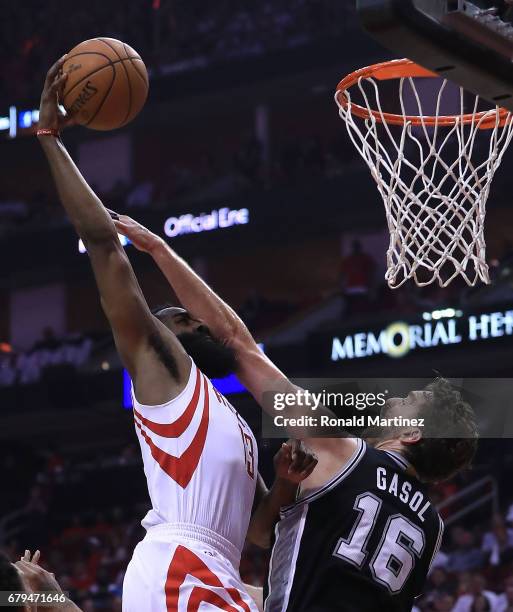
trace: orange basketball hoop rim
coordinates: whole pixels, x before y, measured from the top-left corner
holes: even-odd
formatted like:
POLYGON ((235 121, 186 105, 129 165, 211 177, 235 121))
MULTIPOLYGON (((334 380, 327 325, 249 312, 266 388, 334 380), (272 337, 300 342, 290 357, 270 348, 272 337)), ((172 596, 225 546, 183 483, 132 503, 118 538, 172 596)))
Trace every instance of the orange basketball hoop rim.
POLYGON ((438 74, 423 67, 406 58, 377 63, 354 71, 341 80, 337 87, 335 97, 339 105, 361 119, 369 119, 374 118, 377 122, 403 126, 408 123, 414 126, 453 126, 458 123, 468 124, 473 123, 480 129, 492 129, 498 127, 504 127, 507 123, 512 121, 510 112, 506 109, 499 107, 480 112, 457 115, 430 116, 393 114, 364 107, 351 101, 347 93, 350 88, 357 84, 363 79, 375 79, 379 81, 408 78, 444 78, 438 74))

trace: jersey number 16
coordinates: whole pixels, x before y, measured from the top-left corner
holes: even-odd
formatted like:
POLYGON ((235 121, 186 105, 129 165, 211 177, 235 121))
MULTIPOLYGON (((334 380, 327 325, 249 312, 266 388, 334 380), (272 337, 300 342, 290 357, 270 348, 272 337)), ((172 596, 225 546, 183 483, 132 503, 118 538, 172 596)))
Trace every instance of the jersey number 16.
MULTIPOLYGON (((376 549, 368 562, 369 569, 375 581, 387 587, 392 594, 400 592, 413 569, 416 561, 421 555, 425 546, 425 539, 424 532, 401 514, 396 514, 388 517, 382 536, 376 549)), ((383 502, 371 492, 360 494, 355 500, 354 509, 358 512, 358 516, 347 538, 340 538, 333 554, 361 569, 368 559, 369 555, 367 544, 374 528, 383 502)))

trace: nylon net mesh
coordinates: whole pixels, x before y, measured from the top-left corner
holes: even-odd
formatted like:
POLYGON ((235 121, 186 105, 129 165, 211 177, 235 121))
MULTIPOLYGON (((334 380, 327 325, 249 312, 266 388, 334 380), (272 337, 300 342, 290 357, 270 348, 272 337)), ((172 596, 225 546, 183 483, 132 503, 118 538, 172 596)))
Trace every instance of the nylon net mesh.
MULTIPOLYGON (((430 102, 435 105, 436 120, 432 126, 424 115, 417 83, 426 79, 401 78, 393 81, 400 91, 393 91, 403 123, 399 125, 389 125, 381 106, 379 84, 374 78, 362 77, 352 88, 334 95, 341 115, 345 122, 349 136, 370 169, 384 203, 390 239, 387 255, 386 281, 391 288, 397 288, 412 278, 419 287, 437 282, 444 288, 460 275, 470 287, 479 281, 489 283, 484 234, 484 221, 491 182, 513 135, 513 124, 510 113, 500 121, 498 107, 479 114, 480 97, 471 96, 469 112, 469 95, 461 88, 447 87, 448 81, 442 79, 440 89, 430 102), (445 90, 451 91, 452 100, 460 109, 452 126, 438 124, 445 90), (364 119, 352 113, 353 102, 367 108, 370 117, 364 119), (413 125, 406 117, 413 114, 419 115, 419 125, 413 125), (474 120, 463 122, 464 107, 474 120)), ((439 80, 432 79, 435 86, 439 80)))

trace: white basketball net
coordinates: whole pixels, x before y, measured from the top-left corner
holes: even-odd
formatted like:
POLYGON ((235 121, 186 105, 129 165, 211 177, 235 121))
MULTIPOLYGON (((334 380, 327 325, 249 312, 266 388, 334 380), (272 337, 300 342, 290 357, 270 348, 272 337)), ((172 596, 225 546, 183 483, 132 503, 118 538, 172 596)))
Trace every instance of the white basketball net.
MULTIPOLYGON (((347 106, 342 103, 339 92, 335 95, 340 115, 345 121, 350 138, 369 167, 384 202, 390 238, 387 260, 386 280, 391 288, 397 288, 412 277, 419 287, 436 282, 444 288, 459 275, 472 287, 479 281, 490 283, 485 255, 484 224, 487 201, 492 180, 513 135, 513 123, 509 112, 503 128, 499 123, 498 107, 490 110, 482 117, 477 116, 479 97, 474 98, 473 113, 476 120, 465 124, 458 116, 453 126, 426 124, 419 95, 413 78, 399 78, 399 102, 404 121, 402 125, 388 125, 381 106, 378 84, 374 78, 360 78, 356 85, 364 102, 357 102, 369 110, 369 118, 363 119, 352 114, 351 89, 346 90, 347 106), (406 118, 405 103, 405 82, 409 83, 409 98, 417 104, 421 125, 413 126, 406 118), (482 124, 495 116, 495 123, 490 129, 479 129, 482 124), (380 122, 370 111, 377 111, 381 117, 380 122)), ((444 80, 436 99, 436 118, 440 117, 442 96, 448 82, 444 80)), ((459 88, 461 115, 464 115, 464 90, 459 88)))

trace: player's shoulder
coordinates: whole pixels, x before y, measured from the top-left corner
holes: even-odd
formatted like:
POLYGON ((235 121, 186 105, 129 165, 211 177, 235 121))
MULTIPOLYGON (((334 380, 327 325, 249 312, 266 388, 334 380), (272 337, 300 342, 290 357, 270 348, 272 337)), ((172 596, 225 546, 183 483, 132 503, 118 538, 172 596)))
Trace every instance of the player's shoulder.
POLYGON ((376 448, 370 444, 366 444, 367 450, 366 457, 368 461, 374 461, 377 463, 389 464, 398 469, 408 470, 411 466, 410 463, 401 453, 394 451, 376 448))
POLYGON ((414 467, 408 459, 402 454, 393 450, 383 449, 379 449, 367 444, 366 461, 367 464, 372 464, 386 468, 390 473, 397 473, 403 477, 408 478, 416 488, 426 491, 428 487, 425 483, 421 482, 416 476, 414 467))

